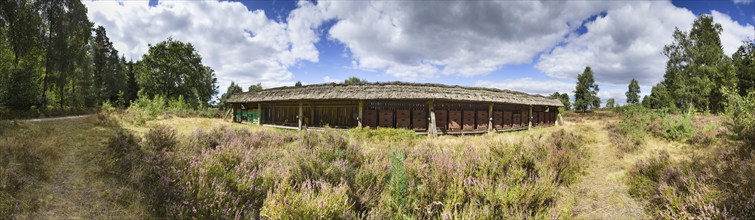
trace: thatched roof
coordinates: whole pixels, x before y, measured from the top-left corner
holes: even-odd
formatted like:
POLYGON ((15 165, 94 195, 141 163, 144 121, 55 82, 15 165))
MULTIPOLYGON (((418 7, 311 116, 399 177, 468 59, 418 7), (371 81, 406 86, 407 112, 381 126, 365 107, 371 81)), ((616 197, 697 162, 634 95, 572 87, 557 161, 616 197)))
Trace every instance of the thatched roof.
POLYGON ((453 86, 438 84, 423 84, 396 82, 388 83, 346 84, 320 84, 297 87, 282 87, 267 89, 256 92, 247 92, 233 95, 226 102, 231 103, 306 100, 399 100, 403 99, 424 100, 459 101, 489 102, 515 104, 551 106, 564 106, 558 99, 514 91, 486 88, 453 86))

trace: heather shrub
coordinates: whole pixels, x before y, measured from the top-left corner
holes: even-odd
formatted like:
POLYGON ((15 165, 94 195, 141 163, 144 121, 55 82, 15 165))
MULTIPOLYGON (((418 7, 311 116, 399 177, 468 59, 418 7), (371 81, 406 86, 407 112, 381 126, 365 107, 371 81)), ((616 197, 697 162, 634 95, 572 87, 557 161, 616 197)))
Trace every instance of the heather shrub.
POLYGON ((0 215, 9 218, 14 218, 15 215, 23 211, 33 211, 38 209, 43 198, 39 194, 34 192, 39 190, 41 184, 50 178, 53 164, 48 162, 57 160, 60 156, 57 146, 53 143, 40 143, 36 137, 47 134, 32 131, 21 125, 16 124, 12 122, 2 122, 2 135, 8 135, 0 139, 0 215))
POLYGON ((260 217, 275 219, 352 219, 357 217, 351 207, 351 203, 348 198, 347 194, 348 188, 344 182, 335 186, 323 181, 306 181, 295 187, 285 184, 281 184, 273 190, 269 191, 267 198, 265 201, 260 217))
POLYGON ((356 138, 360 140, 383 141, 408 142, 417 139, 417 134, 411 130, 405 129, 385 128, 379 127, 375 129, 371 129, 367 127, 363 127, 359 128, 355 128, 349 129, 349 135, 356 138))
POLYGON ((456 144, 419 140, 414 134, 401 136, 405 132, 396 130, 371 131, 353 130, 347 132, 332 130, 285 133, 266 130, 254 131, 219 128, 207 132, 199 130, 190 135, 186 141, 178 142, 174 130, 163 127, 153 127, 138 144, 138 149, 134 147, 132 138, 124 134, 112 139, 109 149, 116 158, 125 158, 127 154, 142 155, 139 165, 127 164, 121 167, 134 166, 132 173, 138 173, 139 187, 158 217, 223 219, 250 218, 290 219, 295 218, 372 218, 376 219, 397 218, 493 218, 503 216, 523 218, 547 218, 558 195, 558 188, 577 181, 586 166, 586 153, 582 147, 585 141, 581 136, 561 130, 548 135, 524 139, 520 142, 512 143, 487 137, 465 137, 472 141, 456 144), (399 142, 392 140, 376 141, 392 132, 411 141, 399 142))

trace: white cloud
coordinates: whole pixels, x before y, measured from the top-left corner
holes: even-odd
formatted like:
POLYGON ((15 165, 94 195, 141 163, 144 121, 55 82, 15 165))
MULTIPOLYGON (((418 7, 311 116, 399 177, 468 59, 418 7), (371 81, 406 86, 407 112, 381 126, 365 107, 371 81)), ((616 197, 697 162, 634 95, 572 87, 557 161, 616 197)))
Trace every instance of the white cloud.
POLYGON ((599 17, 586 25, 587 33, 566 39, 564 45, 556 47, 549 53, 544 54, 535 67, 552 77, 568 79, 573 79, 584 70, 585 66, 591 66, 597 82, 618 85, 627 85, 632 78, 637 78, 642 84, 651 84, 659 81, 663 75, 667 58, 661 53, 664 46, 672 42, 672 34, 676 26, 685 31, 689 29, 695 17, 690 11, 676 7, 668 2, 635 2, 616 9, 609 10, 604 17, 599 17))
POLYGON ((519 91, 532 94, 549 95, 555 92, 572 94, 577 82, 566 82, 558 80, 539 80, 528 77, 524 77, 526 78, 511 79, 503 81, 494 81, 482 80, 476 81, 475 86, 480 87, 496 88, 501 89, 506 89, 515 91, 519 91))
POLYGON ((736 4, 749 4, 753 2, 753 0, 734 0, 732 1, 736 4))
POLYGON ((84 2, 88 9, 88 15, 95 24, 104 26, 115 48, 128 58, 139 60, 148 50, 148 43, 153 45, 170 37, 182 41, 192 43, 203 58, 203 63, 216 71, 221 93, 232 80, 244 87, 261 82, 265 88, 293 84, 291 81, 293 74, 287 69, 302 60, 318 62, 318 52, 314 45, 320 38, 313 31, 320 23, 318 10, 310 10, 315 6, 307 2, 301 2, 296 10, 292 11, 287 23, 281 23, 268 19, 264 11, 258 10, 251 11, 239 2, 194 1, 162 1, 150 8, 147 1, 125 1, 121 2, 109 1, 84 2))
POLYGON ((444 1, 438 2, 416 1, 326 1, 317 3, 326 19, 336 19, 336 22, 329 31, 329 38, 344 44, 353 56, 355 68, 370 70, 383 70, 389 75, 405 80, 418 80, 436 77, 440 74, 468 76, 475 76, 487 74, 506 64, 528 64, 539 52, 549 49, 561 41, 565 35, 580 25, 583 20, 608 8, 612 5, 625 3, 608 2, 578 1, 561 2, 555 1, 444 1))
POLYGON ((336 83, 343 82, 343 80, 336 79, 332 78, 330 76, 326 76, 322 78, 325 83, 336 83))
POLYGON ((726 55, 730 56, 737 51, 738 48, 743 44, 743 40, 751 39, 755 39, 755 27, 749 24, 741 25, 735 21, 729 16, 714 10, 715 11, 710 12, 714 19, 714 22, 721 24, 723 30, 720 37, 724 52, 726 55))
MULTIPOLYGON (((594 21, 586 24, 587 32, 581 35, 567 38, 563 45, 555 47, 551 52, 544 54, 536 65, 537 69, 553 77, 567 79, 573 79, 584 70, 585 66, 591 66, 598 84, 627 85, 633 77, 643 84, 653 85, 662 80, 665 70, 666 56, 662 54, 663 47, 673 41, 672 34, 675 28, 685 31, 689 31, 696 16, 690 10, 675 7, 670 2, 652 1, 650 2, 637 2, 607 11, 606 16, 598 18, 594 21)), ((735 22, 728 16, 713 10, 714 21, 721 24, 723 28, 721 39, 725 53, 730 56, 741 44, 742 40, 753 37, 754 30, 752 25, 743 26, 735 22)))

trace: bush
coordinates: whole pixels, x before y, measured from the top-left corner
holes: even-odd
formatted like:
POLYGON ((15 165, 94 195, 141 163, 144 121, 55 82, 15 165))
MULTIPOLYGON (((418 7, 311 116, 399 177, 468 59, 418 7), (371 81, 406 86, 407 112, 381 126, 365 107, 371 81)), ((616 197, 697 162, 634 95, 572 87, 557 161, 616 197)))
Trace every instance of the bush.
POLYGON ((14 218, 15 215, 23 211, 32 211, 38 210, 42 199, 40 194, 34 192, 39 190, 41 184, 50 178, 53 164, 48 163, 57 160, 60 156, 60 152, 57 151, 57 146, 53 143, 41 143, 36 141, 38 136, 47 135, 34 132, 23 126, 10 122, 0 122, 0 131, 4 136, 0 140, 0 215, 9 218, 14 218))
POLYGON ((575 182, 587 166, 582 137, 562 130, 554 132, 550 135, 523 140, 519 143, 511 144, 480 136, 469 138, 474 141, 459 145, 417 140, 414 134, 401 137, 414 141, 400 142, 385 140, 386 145, 374 146, 353 144, 366 138, 379 139, 389 133, 406 134, 400 130, 353 130, 346 132, 332 130, 303 132, 296 134, 241 130, 222 128, 208 132, 196 131, 185 142, 178 142, 173 130, 163 127, 155 127, 145 134, 144 140, 139 143, 139 150, 133 147, 133 139, 128 135, 119 135, 112 140, 109 148, 117 158, 125 158, 129 155, 143 155, 138 163, 119 165, 120 170, 131 170, 138 173, 139 187, 158 216, 173 218, 209 218, 214 219, 267 217, 276 219, 301 218, 493 218, 503 216, 547 218, 558 195, 558 188, 575 182))
POLYGON ((725 91, 726 99, 726 116, 727 120, 726 122, 727 126, 735 138, 744 142, 745 146, 749 146, 750 150, 755 149, 755 91, 749 92, 747 96, 743 97, 732 91, 725 91))

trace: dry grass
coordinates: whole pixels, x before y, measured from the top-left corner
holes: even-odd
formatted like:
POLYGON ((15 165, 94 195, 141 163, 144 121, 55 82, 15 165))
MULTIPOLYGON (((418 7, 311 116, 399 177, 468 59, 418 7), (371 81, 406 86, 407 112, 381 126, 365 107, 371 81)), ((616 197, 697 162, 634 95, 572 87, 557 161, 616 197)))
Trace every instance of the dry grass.
POLYGON ((24 198, 39 198, 35 200, 22 201, 23 204, 38 203, 38 209, 23 209, 15 218, 47 219, 75 218, 94 219, 102 219, 123 218, 134 219, 145 218, 146 208, 138 203, 136 199, 124 199, 123 195, 129 194, 111 184, 114 180, 103 178, 99 173, 100 169, 96 162, 103 151, 104 143, 114 132, 116 128, 112 125, 101 125, 95 116, 91 116, 83 118, 37 122, 20 122, 18 128, 4 133, 0 142, 18 137, 24 137, 24 133, 33 134, 26 139, 32 139, 37 145, 31 147, 40 148, 49 148, 56 157, 44 157, 48 160, 40 162, 51 165, 48 167, 50 175, 48 179, 34 186, 35 189, 24 192, 24 198))

